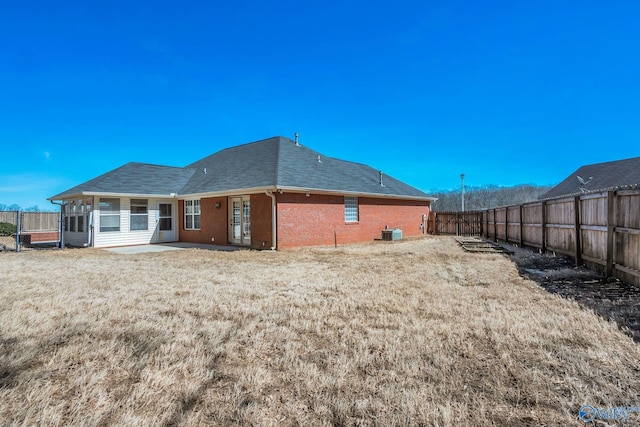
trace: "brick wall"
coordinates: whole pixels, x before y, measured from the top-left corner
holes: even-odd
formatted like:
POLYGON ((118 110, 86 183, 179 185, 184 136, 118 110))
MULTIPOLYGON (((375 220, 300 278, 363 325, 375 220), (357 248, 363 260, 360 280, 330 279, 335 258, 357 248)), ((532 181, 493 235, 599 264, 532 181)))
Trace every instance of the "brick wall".
POLYGON ((278 249, 284 249, 299 246, 326 245, 334 245, 334 232, 338 244, 366 242, 381 238, 381 232, 387 225, 390 229, 400 228, 405 236, 416 236, 422 234, 422 215, 429 215, 429 202, 368 198, 362 197, 358 198, 359 212, 359 221, 355 223, 344 223, 344 196, 311 195, 307 197, 303 194, 285 193, 277 195, 278 211, 278 249))
POLYGON ((271 197, 264 194, 253 194, 250 196, 251 210, 251 247, 258 249, 270 249, 272 245, 272 224, 271 220, 272 214, 272 201, 271 197))
MULTIPOLYGON (((184 230, 184 201, 179 201, 179 213, 180 241, 185 242, 224 245, 229 244, 228 233, 228 197, 217 197, 213 198, 204 198, 200 199, 201 213, 201 223, 200 230, 184 230), (216 208, 216 202, 220 203, 220 209, 216 208)), ((250 194, 251 212, 251 243, 250 247, 258 249, 270 249, 272 245, 271 210, 271 198, 265 194, 250 194)))
POLYGON ((59 232, 55 231, 45 231, 41 232, 32 231, 22 234, 22 236, 31 236, 28 238, 31 243, 48 242, 53 242, 59 240, 59 232))
POLYGON ((216 197, 212 198, 204 198, 200 200, 201 214, 201 226, 200 230, 184 230, 184 201, 179 200, 179 240, 183 242, 226 245, 228 242, 227 222, 228 212, 228 197, 216 197), (217 201, 221 204, 218 210, 215 205, 217 201))
MULTIPOLYGON (((405 236, 416 236, 422 234, 422 215, 429 215, 429 202, 358 197, 359 221, 355 223, 344 223, 344 196, 311 195, 307 198, 305 194, 285 193, 276 195, 277 199, 278 250, 301 246, 334 245, 334 232, 338 244, 365 242, 380 239, 382 230, 387 226, 391 229, 400 228, 405 236)), ((228 197, 223 197, 201 199, 201 230, 184 230, 184 201, 179 201, 179 213, 180 241, 184 242, 228 245, 228 197), (220 203, 220 208, 216 210, 215 203, 220 203)), ((250 196, 251 202, 251 247, 257 249, 268 249, 272 246, 271 198, 265 194, 254 194, 250 196)))

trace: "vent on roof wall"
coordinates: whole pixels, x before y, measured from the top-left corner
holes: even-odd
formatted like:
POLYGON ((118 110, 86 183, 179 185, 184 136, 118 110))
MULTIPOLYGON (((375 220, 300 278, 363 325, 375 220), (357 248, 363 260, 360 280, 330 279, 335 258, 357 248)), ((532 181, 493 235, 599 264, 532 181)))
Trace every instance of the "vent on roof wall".
POLYGON ((383 172, 381 171, 379 171, 379 182, 380 186, 384 187, 383 178, 383 172))
POLYGON ((593 176, 589 176, 588 180, 583 179, 581 176, 577 175, 576 176, 577 178, 580 183, 579 187, 581 192, 586 193, 588 192, 588 189, 586 189, 586 185, 590 183, 593 178, 593 176))
POLYGON ((295 142, 296 146, 300 146, 299 141, 299 135, 296 131, 294 135, 295 139, 295 142))

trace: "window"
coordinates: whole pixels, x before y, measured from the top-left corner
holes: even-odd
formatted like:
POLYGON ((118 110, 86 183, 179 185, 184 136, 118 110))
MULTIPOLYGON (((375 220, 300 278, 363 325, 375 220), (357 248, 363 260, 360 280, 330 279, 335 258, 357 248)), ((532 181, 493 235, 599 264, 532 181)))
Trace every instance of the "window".
POLYGON ((357 197, 350 197, 344 196, 344 208, 345 222, 358 222, 358 201, 357 197))
POLYGON ((71 232, 75 232, 76 230, 76 222, 77 208, 76 203, 74 200, 69 206, 69 231, 71 232))
POLYGON ((86 232, 88 220, 88 214, 91 209, 91 201, 88 199, 80 199, 67 202, 63 207, 64 215, 64 231, 69 232, 75 232, 82 233, 86 232))
POLYGON ((185 200, 185 229, 200 229, 200 200, 185 200))
POLYGON ((243 207, 242 222, 243 234, 243 238, 247 239, 250 238, 250 229, 251 231, 250 222, 250 200, 244 200, 242 201, 243 207))
POLYGON ((120 199, 114 198, 101 198, 99 202, 100 216, 100 232, 111 232, 120 231, 120 199))
POLYGON ((131 199, 130 212, 130 230, 148 230, 148 200, 144 199, 131 199))
POLYGON ((168 231, 172 230, 172 205, 167 203, 161 203, 159 206, 159 231, 168 231))

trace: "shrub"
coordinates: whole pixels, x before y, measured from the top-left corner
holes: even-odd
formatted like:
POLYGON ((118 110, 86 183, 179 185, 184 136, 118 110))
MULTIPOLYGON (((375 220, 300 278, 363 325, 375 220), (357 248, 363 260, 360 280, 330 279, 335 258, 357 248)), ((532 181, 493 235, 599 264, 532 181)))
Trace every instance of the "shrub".
POLYGON ((16 233, 16 225, 9 223, 4 222, 0 222, 0 236, 10 236, 16 233))

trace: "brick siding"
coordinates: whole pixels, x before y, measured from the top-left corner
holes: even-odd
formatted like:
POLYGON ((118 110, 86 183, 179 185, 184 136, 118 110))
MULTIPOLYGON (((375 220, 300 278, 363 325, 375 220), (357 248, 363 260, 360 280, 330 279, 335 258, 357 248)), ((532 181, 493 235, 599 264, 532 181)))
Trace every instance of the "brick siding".
POLYGON ((359 219, 357 223, 344 223, 344 196, 314 195, 307 197, 303 194, 285 193, 277 196, 278 210, 278 249, 284 249, 299 246, 334 245, 334 233, 338 244, 366 242, 381 238, 381 232, 387 225, 389 229, 400 228, 405 236, 417 236, 422 234, 422 215, 429 215, 429 202, 358 197, 359 219))
MULTIPOLYGON (((424 233, 421 227, 423 214, 429 216, 429 201, 414 201, 358 197, 359 221, 354 223, 344 223, 344 196, 310 195, 292 193, 276 194, 277 202, 277 240, 278 249, 283 249, 303 246, 334 245, 334 235, 338 244, 366 242, 381 238, 381 231, 387 227, 391 229, 398 228, 402 230, 403 236, 417 236, 424 233)), ((201 198, 201 230, 184 230, 184 201, 179 201, 179 213, 180 241, 187 242, 225 245, 229 244, 228 235, 228 197, 201 198), (220 203, 220 209, 215 208, 216 202, 220 203)), ((271 198, 265 194, 254 194, 250 196, 251 206, 251 247, 257 249, 268 249, 272 246, 271 198)))
MULTIPOLYGON (((185 242, 224 245, 229 245, 228 232, 228 197, 216 197, 214 198, 204 198, 200 199, 201 216, 200 230, 184 230, 184 201, 179 201, 179 213, 180 241, 185 242), (220 208, 216 208, 216 202, 220 203, 220 208)), ((270 249, 272 245, 271 212, 271 198, 265 194, 254 194, 250 196, 251 212, 251 242, 250 247, 258 249, 270 249)))
POLYGON ((271 219, 272 215, 272 201, 271 197, 264 194, 253 194, 250 196, 251 210, 251 247, 257 249, 270 249, 272 246, 272 223, 271 219))
POLYGON ((32 231, 22 234, 23 238, 27 241, 32 243, 47 242, 54 242, 59 240, 59 233, 56 231, 49 231, 43 232, 32 231), (28 238, 25 236, 29 236, 28 238))
POLYGON ((216 197, 212 198, 201 198, 200 203, 201 214, 200 221, 200 230, 184 230, 184 200, 179 200, 179 241, 184 242, 223 245, 228 245, 227 219, 228 217, 228 197, 216 197), (216 202, 220 202, 220 209, 216 208, 216 202))

